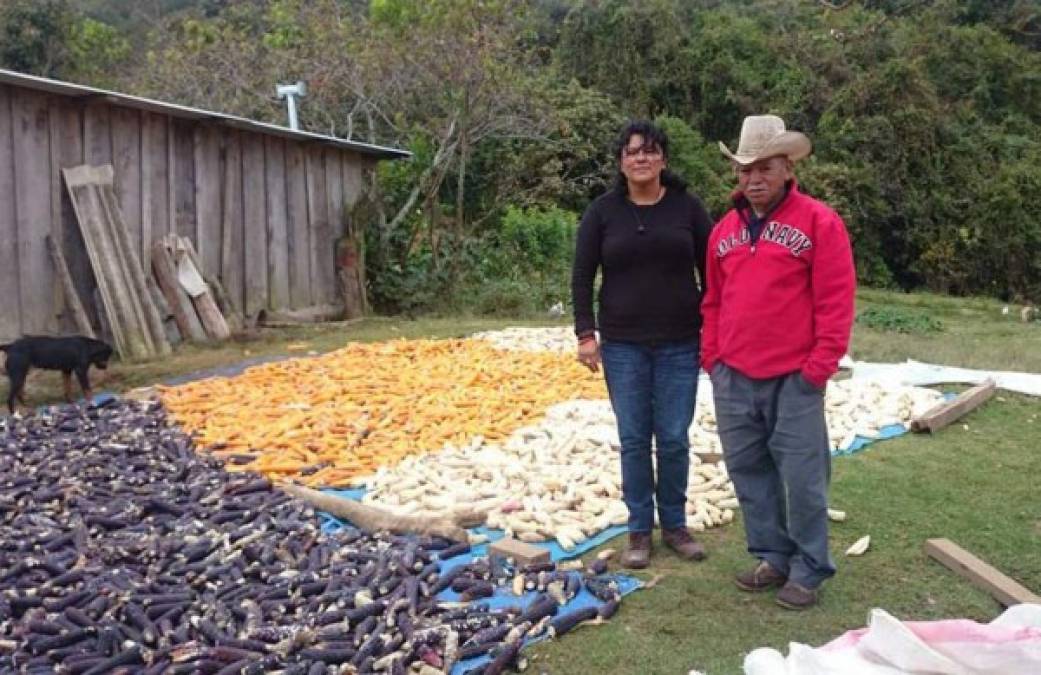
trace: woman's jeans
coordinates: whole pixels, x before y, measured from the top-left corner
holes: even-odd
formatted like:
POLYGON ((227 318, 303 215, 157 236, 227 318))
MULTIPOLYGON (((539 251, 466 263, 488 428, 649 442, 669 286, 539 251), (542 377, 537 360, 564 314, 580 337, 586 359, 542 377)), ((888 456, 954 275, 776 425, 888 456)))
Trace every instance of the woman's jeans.
POLYGON ((623 499, 629 509, 629 532, 648 533, 653 529, 655 500, 662 529, 685 528, 685 505, 689 468, 689 428, 693 420, 699 368, 699 341, 693 339, 688 341, 647 344, 606 341, 601 345, 601 356, 607 385, 620 436, 623 499), (657 482, 651 455, 653 437, 657 467, 657 482))

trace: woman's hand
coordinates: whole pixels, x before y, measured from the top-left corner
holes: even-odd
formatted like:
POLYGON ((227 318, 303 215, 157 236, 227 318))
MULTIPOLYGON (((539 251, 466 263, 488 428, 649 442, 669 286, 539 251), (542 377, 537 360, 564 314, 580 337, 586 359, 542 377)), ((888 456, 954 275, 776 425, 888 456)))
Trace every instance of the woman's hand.
POLYGON ((595 337, 585 339, 578 344, 578 361, 594 372, 598 372, 600 361, 599 345, 595 337))

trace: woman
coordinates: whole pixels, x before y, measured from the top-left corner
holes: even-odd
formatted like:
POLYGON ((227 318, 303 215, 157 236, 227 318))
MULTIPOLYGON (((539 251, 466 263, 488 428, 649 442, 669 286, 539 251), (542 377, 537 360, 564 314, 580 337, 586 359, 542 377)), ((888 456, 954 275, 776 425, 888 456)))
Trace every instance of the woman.
POLYGON ((698 197, 687 192, 684 182, 668 170, 668 139, 663 131, 647 121, 632 121, 622 129, 614 149, 620 168, 614 188, 596 199, 585 212, 578 232, 572 286, 579 361, 596 372, 601 361, 620 436, 623 497, 629 511, 629 545, 621 560, 626 567, 643 568, 649 564, 656 503, 664 543, 685 559, 700 560, 706 555, 703 546, 693 540, 685 524, 685 502, 689 465, 688 430, 693 418, 699 365, 700 291, 696 279, 704 279, 706 252, 711 223, 698 197), (598 318, 593 315, 593 286, 598 269, 602 274, 598 318), (657 481, 651 455, 653 437, 656 457, 657 481))

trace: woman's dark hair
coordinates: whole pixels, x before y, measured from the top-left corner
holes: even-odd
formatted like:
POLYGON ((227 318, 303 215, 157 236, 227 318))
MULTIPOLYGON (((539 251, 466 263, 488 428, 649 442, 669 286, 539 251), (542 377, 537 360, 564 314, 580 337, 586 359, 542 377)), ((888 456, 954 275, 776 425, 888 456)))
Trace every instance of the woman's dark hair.
MULTIPOLYGON (((665 160, 669 159, 668 137, 664 130, 647 120, 629 120, 620 131, 613 146, 613 157, 620 163, 623 149, 628 146, 629 139, 634 135, 639 135, 643 137, 645 145, 649 145, 660 149, 665 160)), ((685 191, 688 184, 678 175, 666 168, 662 171, 661 182, 665 187, 685 191)), ((620 169, 616 174, 614 185, 614 191, 624 195, 628 194, 628 181, 620 169)))

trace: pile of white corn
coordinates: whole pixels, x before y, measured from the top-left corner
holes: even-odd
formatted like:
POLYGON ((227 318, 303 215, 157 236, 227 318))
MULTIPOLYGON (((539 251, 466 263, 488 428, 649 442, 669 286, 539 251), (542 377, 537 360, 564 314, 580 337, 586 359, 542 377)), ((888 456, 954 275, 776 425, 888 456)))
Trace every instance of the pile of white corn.
POLYGON ((553 327, 510 327, 497 331, 490 331, 475 333, 472 337, 488 341, 498 348, 513 351, 547 351, 567 353, 576 351, 576 339, 573 327, 569 326, 555 326, 553 327))
MULTIPOLYGON (((519 429, 502 445, 485 444, 479 437, 463 448, 449 446, 436 453, 406 459, 396 466, 378 471, 369 481, 364 501, 393 509, 398 513, 435 514, 464 510, 486 513, 486 524, 527 542, 556 540, 565 551, 613 525, 625 524, 628 514, 621 499, 621 483, 617 436, 609 404, 602 401, 572 401, 551 408, 542 424, 519 429)), ((705 464, 692 450, 687 506, 688 524, 696 532, 732 521, 737 502, 722 462, 705 464)))

